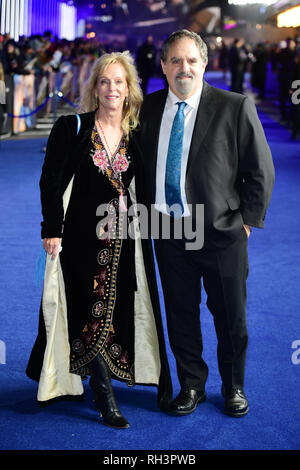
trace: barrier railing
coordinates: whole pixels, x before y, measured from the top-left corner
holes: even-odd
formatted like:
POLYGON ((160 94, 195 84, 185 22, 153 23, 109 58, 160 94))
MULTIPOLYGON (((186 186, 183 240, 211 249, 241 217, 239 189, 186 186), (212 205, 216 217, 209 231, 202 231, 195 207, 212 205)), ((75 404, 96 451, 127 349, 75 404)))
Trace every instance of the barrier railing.
POLYGON ((74 108, 78 108, 78 105, 72 101, 72 97, 76 96, 78 87, 74 83, 78 77, 79 72, 74 66, 70 77, 66 80, 67 75, 60 72, 50 72, 47 76, 39 78, 32 75, 5 75, 6 95, 6 118, 3 127, 2 132, 10 134, 19 134, 34 127, 37 115, 44 107, 45 115, 52 113, 54 123, 57 117, 57 109, 61 100, 64 101, 74 108), (67 94, 71 99, 67 98, 67 94))
POLYGON ((16 114, 7 113, 8 116, 14 118, 24 118, 29 117, 35 114, 44 107, 45 107, 49 100, 53 98, 59 97, 59 99, 62 99, 73 107, 77 109, 78 105, 72 102, 63 96, 63 92, 56 90, 53 92, 49 93, 49 94, 41 105, 40 104, 37 108, 30 112, 25 114, 15 115, 16 114))

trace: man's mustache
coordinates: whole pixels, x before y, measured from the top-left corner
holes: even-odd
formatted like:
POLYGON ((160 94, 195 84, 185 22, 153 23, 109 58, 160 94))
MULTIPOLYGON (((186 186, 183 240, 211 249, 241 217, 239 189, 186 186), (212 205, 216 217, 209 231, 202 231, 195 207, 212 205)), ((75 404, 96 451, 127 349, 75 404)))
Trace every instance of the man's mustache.
POLYGON ((177 74, 175 78, 177 79, 178 78, 192 78, 193 80, 194 76, 191 72, 185 73, 186 72, 181 72, 177 74))

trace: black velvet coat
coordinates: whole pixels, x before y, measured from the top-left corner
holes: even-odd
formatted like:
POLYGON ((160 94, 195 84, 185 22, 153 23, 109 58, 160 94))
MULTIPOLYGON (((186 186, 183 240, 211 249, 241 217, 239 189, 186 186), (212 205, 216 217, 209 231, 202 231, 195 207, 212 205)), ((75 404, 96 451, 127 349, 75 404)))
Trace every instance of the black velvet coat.
MULTIPOLYGON (((72 211, 72 198, 77 190, 78 182, 85 177, 84 172, 93 171, 93 164, 90 154, 93 147, 91 138, 94 125, 94 112, 81 114, 81 129, 76 137, 77 119, 73 115, 61 117, 54 125, 48 141, 46 154, 40 182, 43 220, 42 225, 42 238, 62 237, 63 250, 60 255, 66 286, 68 282, 68 273, 72 266, 69 262, 73 253, 75 258, 83 256, 82 261, 84 261, 84 253, 85 247, 80 246, 80 237, 72 241, 73 225, 68 226, 68 220, 78 216, 74 213, 70 218, 68 212, 72 211), (75 175, 71 197, 65 220, 62 197, 74 174, 75 175), (83 171, 83 158, 88 161, 91 167, 83 171), (64 246, 64 240, 70 241, 64 246)), ((166 408, 172 394, 172 387, 165 345, 159 299, 155 277, 155 268, 151 240, 142 240, 142 248, 146 273, 155 320, 156 328, 159 344, 161 371, 158 389, 158 403, 161 408, 166 408)), ((39 381, 46 343, 45 326, 41 307, 38 336, 32 351, 26 372, 30 378, 39 381)), ((132 276, 128 276, 123 272, 122 279, 126 279, 126 285, 117 285, 119 301, 130 308, 132 296, 126 294, 134 291, 132 276)), ((136 169, 135 159, 138 154, 133 136, 128 146, 128 153, 132 158, 131 173, 136 169)), ((87 369, 75 370, 81 363, 74 358, 70 371, 83 375, 87 369)), ((130 266, 131 260, 127 254, 128 259, 124 259, 120 266, 130 266)), ((109 182, 107 188, 100 188, 101 191, 112 191, 109 182)), ((77 301, 71 298, 67 303, 71 305, 77 301)), ((139 185, 140 178, 136 178, 136 185, 139 185)), ((77 289, 81 285, 73 286, 73 291, 77 289)), ((94 211, 95 207, 91 206, 89 210, 94 211)), ((134 175, 128 173, 128 179, 134 175)), ((107 183, 103 178, 103 187, 107 183)), ((129 246, 128 254, 133 250, 129 246)), ((72 322, 78 322, 73 316, 72 322)), ((85 227, 82 227, 82 234, 84 234, 85 227)), ((124 321, 123 328, 128 327, 124 321)), ((87 172, 87 178, 91 178, 87 172)), ((139 187, 137 193, 141 192, 139 187)), ((70 292, 71 288, 65 290, 70 292)))

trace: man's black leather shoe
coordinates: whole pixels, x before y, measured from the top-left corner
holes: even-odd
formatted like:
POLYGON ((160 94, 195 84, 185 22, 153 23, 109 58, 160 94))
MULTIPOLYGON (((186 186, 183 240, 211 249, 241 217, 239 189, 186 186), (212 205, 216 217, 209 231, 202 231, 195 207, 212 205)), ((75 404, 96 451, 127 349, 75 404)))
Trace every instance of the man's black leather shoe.
POLYGON ((197 404, 206 401, 206 395, 205 391, 199 391, 192 389, 182 389, 176 398, 171 402, 169 410, 172 413, 178 415, 186 415, 191 413, 195 411, 197 404))
POLYGON ((246 415, 249 411, 249 407, 247 399, 243 390, 241 387, 233 387, 226 389, 222 384, 222 394, 225 400, 224 405, 225 412, 229 415, 235 417, 241 417, 246 415))

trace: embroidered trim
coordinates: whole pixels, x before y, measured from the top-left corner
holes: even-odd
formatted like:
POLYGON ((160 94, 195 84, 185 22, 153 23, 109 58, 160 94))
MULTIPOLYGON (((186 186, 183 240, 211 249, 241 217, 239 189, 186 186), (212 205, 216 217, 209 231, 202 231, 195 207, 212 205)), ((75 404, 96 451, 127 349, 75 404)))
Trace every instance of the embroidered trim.
MULTIPOLYGON (((115 197, 107 205, 107 211, 111 219, 99 223, 97 228, 99 240, 101 240, 100 247, 97 257, 99 269, 94 278, 93 292, 98 298, 91 307, 91 316, 89 322, 85 326, 82 332, 82 341, 78 339, 72 342, 70 372, 83 376, 90 375, 89 363, 98 353, 102 354, 112 372, 119 378, 126 380, 130 385, 134 385, 133 364, 130 368, 127 352, 122 350, 121 346, 114 341, 113 315, 117 294, 116 289, 118 268, 122 245, 122 236, 126 214, 119 211, 119 200, 115 197), (109 229, 109 233, 113 233, 113 238, 106 237, 102 240, 101 235, 109 229)), ((94 150, 91 154, 95 165, 109 180, 112 185, 119 193, 123 195, 124 188, 120 172, 127 171, 131 159, 126 157, 125 139, 121 141, 115 161, 114 169, 111 168, 105 149, 95 128, 92 133, 92 141, 94 145, 94 150)))
POLYGON ((121 140, 120 144, 113 157, 111 162, 108 156, 104 145, 103 144, 96 128, 94 127, 91 137, 94 149, 91 152, 91 156, 93 160, 94 165, 98 167, 98 171, 100 171, 104 174, 106 174, 113 187, 122 195, 125 189, 122 180, 122 173, 128 170, 131 159, 129 155, 126 155, 126 145, 124 137, 121 140))
POLYGON ((97 257, 99 262, 99 255, 105 251, 105 260, 110 259, 110 263, 103 266, 94 278, 94 293, 97 293, 99 300, 92 306, 92 312, 93 320, 86 324, 82 333, 83 341, 78 339, 71 345, 74 352, 71 356, 71 362, 70 371, 79 375, 89 375, 89 368, 87 364, 100 352, 102 354, 109 366, 111 371, 118 377, 134 384, 134 378, 131 371, 128 368, 126 351, 122 353, 121 347, 115 343, 111 345, 112 339, 109 333, 114 333, 112 321, 117 292, 116 287, 118 265, 122 246, 122 239, 119 234, 123 231, 124 214, 120 214, 117 232, 118 237, 110 242, 109 247, 99 252, 97 257), (78 355, 83 355, 79 359, 78 355))

